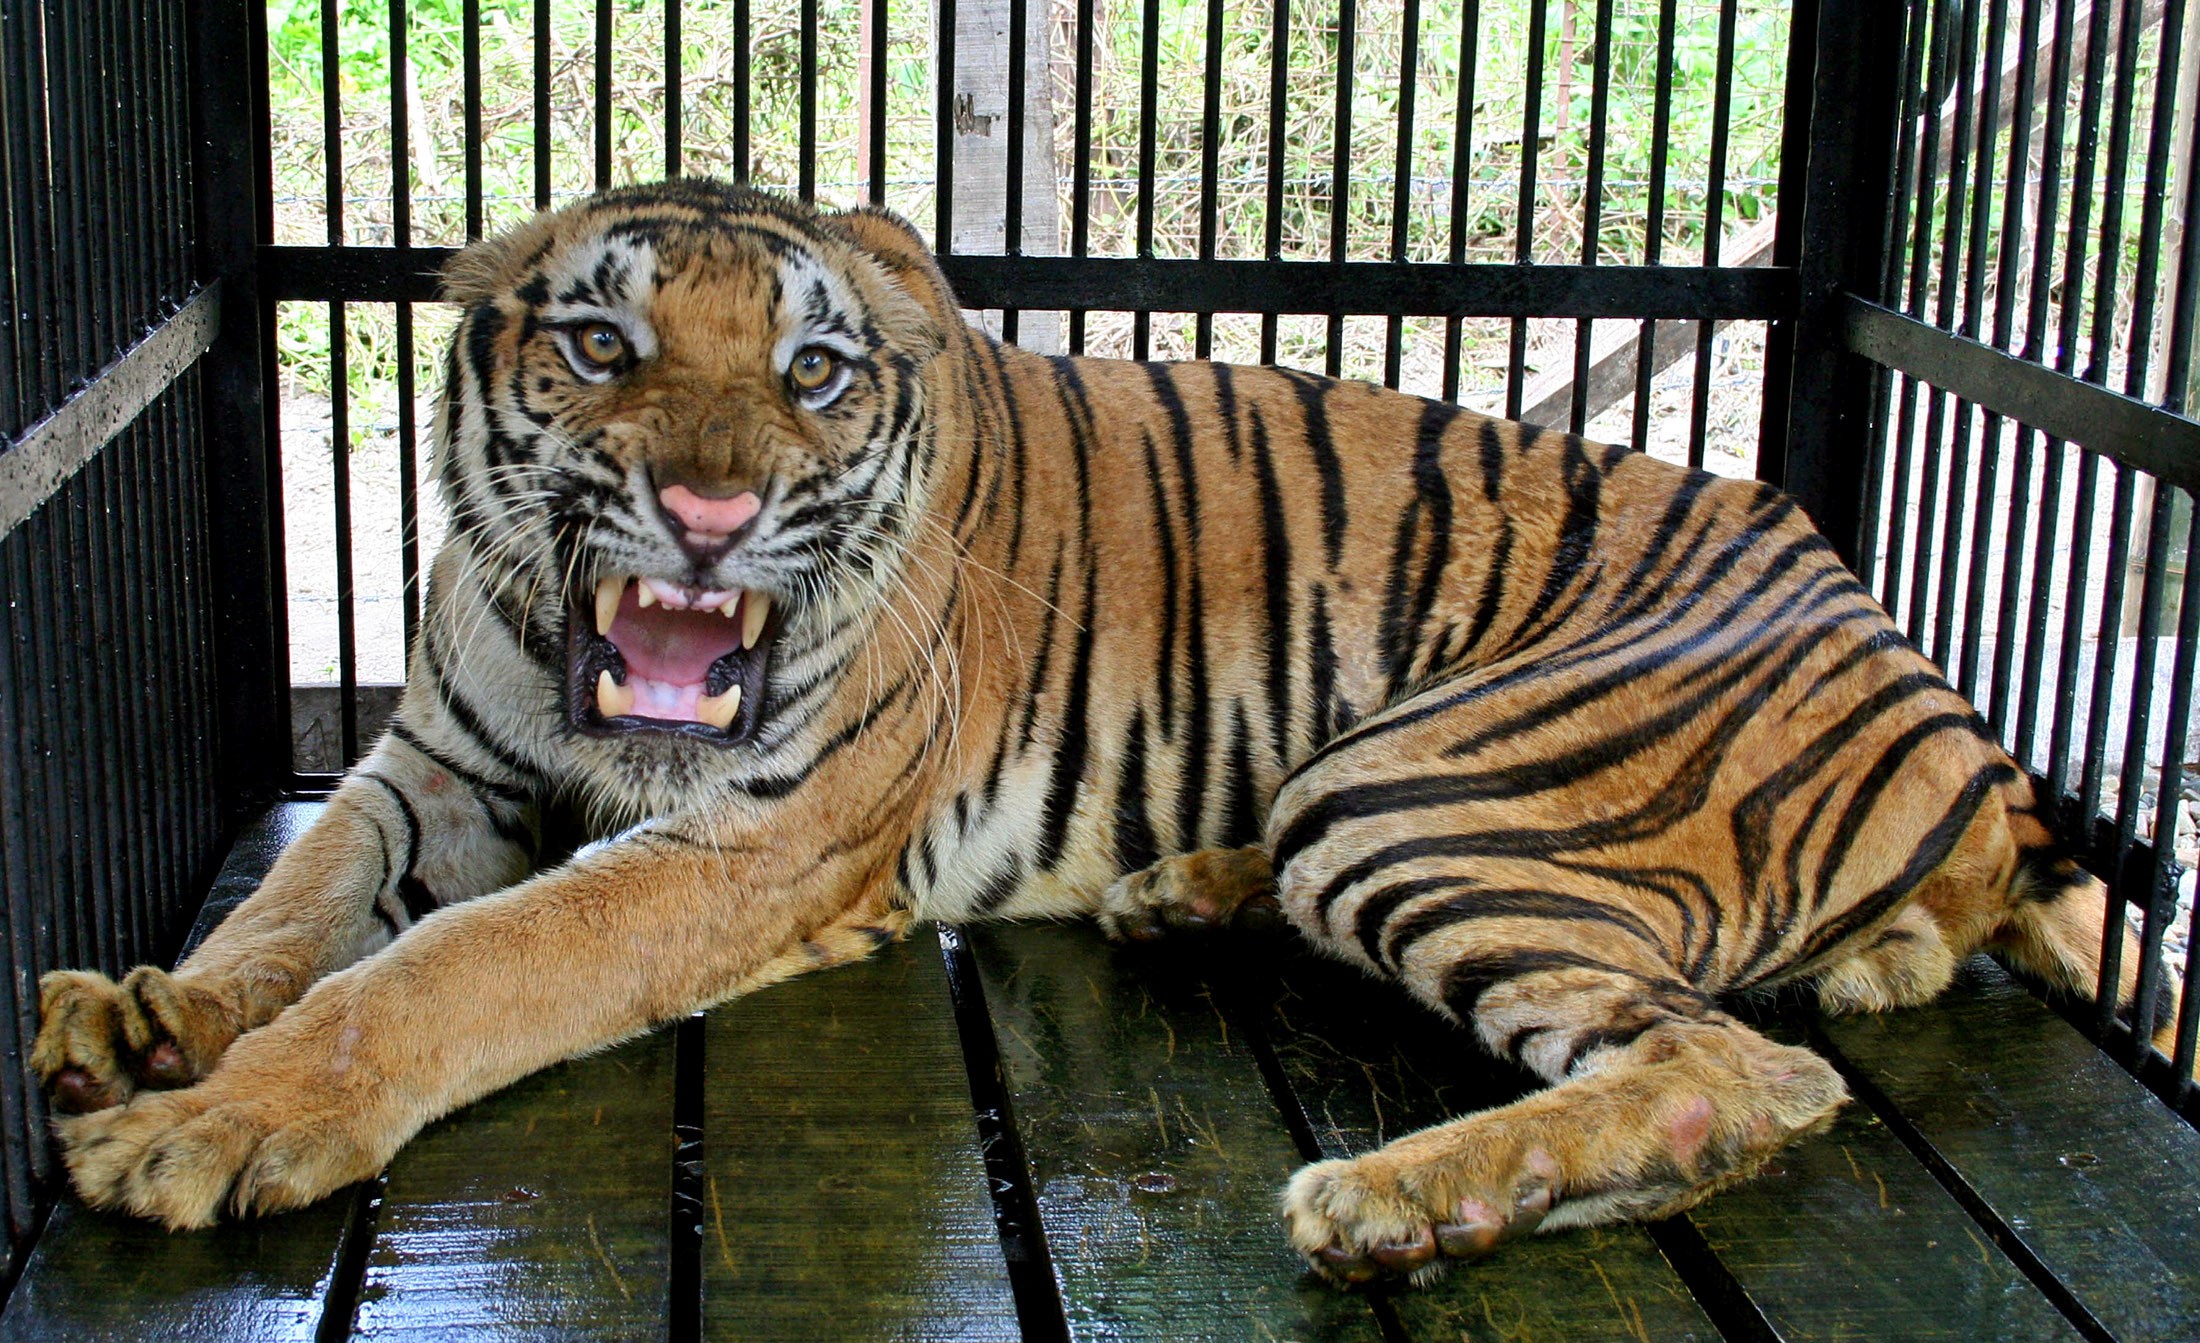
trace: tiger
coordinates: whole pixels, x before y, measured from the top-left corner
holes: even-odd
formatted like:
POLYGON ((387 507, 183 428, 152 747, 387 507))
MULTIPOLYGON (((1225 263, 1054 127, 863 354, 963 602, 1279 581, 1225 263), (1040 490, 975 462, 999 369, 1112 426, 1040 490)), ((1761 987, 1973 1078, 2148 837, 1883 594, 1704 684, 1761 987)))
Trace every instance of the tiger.
MULTIPOLYGON (((921 922, 1093 918, 1119 940, 1219 929, 1260 909, 1319 950, 1392 982, 1545 1088, 1293 1175, 1281 1193, 1281 1231, 1316 1273, 1342 1286, 1424 1277, 1529 1233, 1669 1215, 1754 1172, 1784 1145, 1828 1124, 1848 1092, 1834 1065, 1735 1016, 1736 996, 1786 985, 1838 1014, 1925 1003, 1981 948, 2063 993, 2095 991, 2108 892, 2061 847, 2034 783, 1782 492, 1380 387, 1281 368, 1038 355, 974 329, 917 230, 878 206, 833 212, 733 183, 683 178, 601 192, 462 250, 441 277, 458 314, 433 426, 435 481, 450 516, 394 721, 255 891, 178 968, 46 974, 33 1053, 69 1175, 85 1201, 184 1229, 304 1205, 377 1173, 426 1123, 539 1069, 791 977, 862 958, 921 922), (554 814, 581 816, 593 841, 561 858, 544 840, 554 814)), ((2128 936, 2117 993, 2130 1007, 2140 955, 2128 936)))

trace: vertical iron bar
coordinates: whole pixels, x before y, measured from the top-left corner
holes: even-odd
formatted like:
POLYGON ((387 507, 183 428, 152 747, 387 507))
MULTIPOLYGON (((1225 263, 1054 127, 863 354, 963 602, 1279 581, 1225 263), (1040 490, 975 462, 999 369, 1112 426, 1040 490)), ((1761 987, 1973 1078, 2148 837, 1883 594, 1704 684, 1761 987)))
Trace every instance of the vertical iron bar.
MULTIPOLYGON (((1081 258, 1089 254, 1092 130, 1091 108, 1094 56, 1096 0, 1077 0, 1077 30, 1074 68, 1072 232, 1071 255, 1081 258)), ((1070 314, 1069 352, 1081 355, 1085 344, 1085 312, 1073 309, 1070 314)))
MULTIPOLYGON (((1144 0, 1141 12, 1140 78, 1137 165, 1138 203, 1135 216, 1135 255, 1145 259, 1153 256, 1156 179, 1160 0, 1144 0)), ((1133 313, 1132 359, 1145 360, 1150 356, 1150 312, 1141 308, 1133 313)))
MULTIPOLYGON (((2016 101, 2012 109, 2010 150, 2006 175, 1995 316, 1991 339, 1996 348, 2006 350, 2013 340, 2019 276, 2024 244, 2025 193, 2030 169, 2030 137, 2034 106, 2032 90, 2037 64, 2037 40, 2043 0, 2023 0, 2019 18, 2016 101)), ((1987 716, 1999 735, 2007 740, 2009 693, 2018 629, 2017 610, 2030 513, 2042 501, 2030 491, 2033 456, 2033 435, 2021 426, 2015 426, 2016 451, 2010 504, 2004 516, 2003 577, 1996 619, 1997 637, 1987 697, 1987 716)), ((1990 410, 1985 417, 1982 438, 1996 452, 2003 432, 2004 418, 1990 410)), ((1974 553, 1974 568, 1983 569, 1983 558, 1974 553)), ((2019 741, 2016 748, 2021 760, 2028 746, 2019 741)))
MULTIPOLYGON (((1336 48, 1336 99, 1334 120, 1330 228, 1330 259, 1340 264, 1348 258, 1350 210, 1350 175, 1352 164, 1352 106, 1355 77, 1357 0, 1339 0, 1336 48)), ((1326 347, 1326 368, 1330 377, 1341 376, 1344 350, 1344 315, 1333 312, 1329 317, 1326 347)))
POLYGON ((751 30, 750 0, 734 0, 732 21, 734 30, 734 64, 733 175, 738 182, 747 183, 751 175, 751 149, 750 122, 752 114, 751 30))
POLYGON ((935 13, 937 51, 935 55, 936 106, 935 253, 944 256, 952 252, 953 150, 955 132, 953 110, 955 86, 956 0, 936 0, 935 13))
POLYGON ((683 172, 683 123, 684 104, 682 34, 682 0, 665 0, 664 38, 665 80, 665 173, 668 178, 678 178, 683 172))
POLYGON ((868 200, 872 205, 886 204, 886 182, 888 171, 887 126, 889 28, 887 0, 871 0, 871 36, 869 100, 869 161, 867 168, 869 183, 868 200))
MULTIPOLYGON (((1006 145, 1004 251, 1009 256, 1022 256, 1024 224, 1023 217, 1028 38, 1028 0, 1010 0, 1009 24, 1008 135, 1006 145)), ((1002 336, 1009 344, 1018 341, 1020 310, 1008 307, 1002 313, 1002 336)))
MULTIPOLYGON (((1994 158, 1999 132, 1998 95, 1989 82, 1999 80, 2007 22, 2007 0, 1991 0, 1987 10, 1987 44, 1979 74, 1983 95, 1979 101, 1966 279, 1964 283, 1962 333, 1973 340, 1978 338, 1983 319, 1986 254, 1990 239, 1994 158)), ((1972 494, 1971 543, 1956 669, 1958 690, 1968 699, 1977 700, 1977 672, 1983 634, 1987 555, 1994 499, 1998 483, 1999 443, 1991 434, 1979 442, 1976 487, 1972 494)), ((1975 407, 1960 398, 1956 403, 1954 480, 1960 482, 1971 456, 1971 428, 1975 407)), ((1951 489, 1951 552, 1943 571, 1943 588, 1952 617, 1962 489, 1951 489)))
POLYGON ((340 300, 329 303, 331 406, 330 440, 332 492, 335 526, 341 769, 348 769, 358 756, 358 714, 353 537, 351 525, 347 305, 340 300))
MULTIPOLYGON (((1454 109, 1453 158, 1447 259, 1455 265, 1465 262, 1470 198, 1468 179, 1472 169, 1473 117, 1479 30, 1479 0, 1464 0, 1461 11, 1460 59, 1454 109)), ((1464 319, 1452 314, 1445 319, 1442 397, 1456 402, 1461 396, 1461 366, 1464 355, 1464 319)), ((1663 0, 1670 6, 1675 0, 1663 0)))
MULTIPOLYGON (((2111 7, 2106 0, 2098 0, 2092 11, 2085 74, 2079 85, 2081 92, 2079 133, 2075 148, 2071 212, 2064 252, 2065 261, 2055 365, 2062 373, 2075 370, 2083 314, 2096 152, 2100 134, 2111 7)), ((2078 478, 2066 581, 2066 597, 2047 774, 2057 792, 2067 791, 2077 692, 2077 665, 2092 548, 2092 522, 2098 479, 2097 458, 2079 447, 2076 459, 2078 478)), ((2045 451, 2053 457, 2064 452, 2063 441, 2049 437, 2045 451)), ((2067 823, 2090 828, 2090 818, 2065 817, 2067 823)))
MULTIPOLYGON (((1524 104, 1520 171, 1516 210, 1515 262, 1527 263, 1533 260, 1536 168, 1538 163, 1548 0, 1527 0, 1530 19, 1528 42, 1528 75, 1524 104)), ((1527 319, 1515 317, 1511 325, 1504 418, 1518 420, 1522 409, 1528 336, 1527 319)), ((1724 0, 1730 8, 1736 1, 1724 0)))
POLYGON ((481 66, 479 0, 464 0, 461 9, 463 116, 465 193, 466 197, 466 236, 469 242, 482 238, 485 228, 482 105, 483 96, 481 66))
MULTIPOLYGON (((1724 191, 1731 118, 1738 6, 1737 0, 1721 0, 1718 36, 1712 134, 1706 185, 1704 264, 1712 267, 1720 263, 1723 240, 1724 191)), ((1703 465, 1707 441, 1714 323, 1707 320, 1699 323, 1695 360, 1688 464, 1700 469, 1703 465)))
MULTIPOLYGON (((1677 0, 1659 0, 1652 136, 1647 194, 1644 266, 1661 265, 1671 138, 1675 35, 1677 24, 1677 0)), ((1648 452, 1655 374, 1656 318, 1640 322, 1631 445, 1636 452, 1648 452)))
MULTIPOLYGON (((1214 259, 1216 252, 1218 220, 1220 113, 1224 9, 1223 0, 1207 0, 1201 128, 1200 201, 1198 256, 1202 261, 1214 259)), ((1205 359, 1212 355, 1213 313, 1201 312, 1196 316, 1194 358, 1205 359)))
POLYGON ((614 85, 613 70, 614 38, 612 0, 596 0, 595 15, 593 104, 594 108, 595 190, 601 192, 610 186, 613 174, 613 107, 614 85))
POLYGON ((533 0, 533 135, 534 205, 538 210, 548 208, 552 197, 553 170, 551 136, 551 43, 550 0, 533 0))
MULTIPOLYGON (((1874 370, 1872 389, 1863 522, 1856 569, 1860 579, 1880 597, 1891 617, 1897 615, 1892 586, 1899 583, 1907 517, 1908 439, 1892 433, 1893 398, 1899 379, 1891 370, 1874 370), (1885 566, 1881 567, 1879 542, 1882 506, 1892 500, 1893 506, 1885 509, 1885 566)), ((1892 299, 1904 275, 1904 248, 1915 191, 1916 160, 1928 22, 1926 0, 1903 0, 1905 30, 1904 57, 1897 108, 1893 203, 1888 216, 1883 264, 1877 291, 1883 301, 1892 299)))
MULTIPOLYGON (((1418 31, 1420 19, 1418 0, 1403 0, 1397 142, 1392 200, 1392 261, 1403 262, 1408 259, 1408 241, 1414 162, 1414 115, 1418 68, 1418 31)), ((1392 315, 1387 324, 1383 383, 1395 390, 1401 383, 1404 339, 1404 318, 1392 315)))
MULTIPOLYGON (((1263 254, 1269 261, 1282 258, 1282 217, 1285 173, 1288 160, 1287 122, 1290 0, 1274 0, 1271 18, 1268 151, 1263 254)), ((1273 366, 1278 360, 1279 316, 1272 312, 1262 314, 1260 363, 1273 366)), ((1078 108, 1083 109, 1085 93, 1081 84, 1078 108)), ((1088 11, 1092 0, 1080 0, 1088 11)), ((1081 59, 1080 72, 1087 68, 1081 59)))
MULTIPOLYGON (((1584 206, 1582 265, 1596 267, 1599 258, 1612 65, 1611 50, 1614 0, 1598 0, 1594 26, 1595 53, 1593 59, 1591 127, 1584 206)), ((1578 319, 1576 325, 1573 387, 1569 416, 1569 431, 1579 435, 1586 432, 1590 376, 1593 356, 1594 319, 1578 319)))
POLYGON ((799 149, 798 174, 798 193, 804 201, 814 200, 816 191, 818 45, 818 0, 800 0, 798 11, 799 42, 798 47, 799 104, 798 119, 799 149))

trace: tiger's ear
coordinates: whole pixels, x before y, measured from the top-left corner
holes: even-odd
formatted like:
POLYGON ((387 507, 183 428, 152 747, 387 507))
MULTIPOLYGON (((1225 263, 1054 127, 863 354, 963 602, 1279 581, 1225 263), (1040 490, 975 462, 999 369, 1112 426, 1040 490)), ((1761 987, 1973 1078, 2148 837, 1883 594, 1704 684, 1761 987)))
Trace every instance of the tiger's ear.
POLYGON ((508 291, 520 282, 522 269, 543 254, 560 216, 545 211, 517 228, 472 243, 447 261, 440 272, 440 287, 443 299, 469 309, 483 301, 508 291))
POLYGON ((855 246, 878 265, 888 286, 899 292, 914 310, 889 316, 890 328, 900 345, 928 356, 945 348, 947 333, 962 323, 959 304, 931 252, 915 229, 899 216, 881 207, 864 207, 829 217, 855 246))

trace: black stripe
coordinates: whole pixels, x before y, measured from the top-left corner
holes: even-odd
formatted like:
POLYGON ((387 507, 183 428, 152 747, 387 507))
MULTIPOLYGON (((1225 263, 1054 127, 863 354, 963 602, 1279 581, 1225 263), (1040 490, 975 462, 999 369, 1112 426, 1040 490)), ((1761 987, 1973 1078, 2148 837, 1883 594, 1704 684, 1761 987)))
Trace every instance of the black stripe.
POLYGON ((1269 445, 1265 419, 1257 402, 1250 407, 1252 448, 1260 501, 1265 566, 1263 574, 1268 624, 1268 714, 1272 748, 1279 766, 1287 764, 1292 754, 1289 745, 1289 722, 1291 710, 1290 675, 1292 660, 1292 560, 1287 524, 1269 445))
POLYGON ((1147 808, 1146 754, 1146 725, 1144 708, 1135 708, 1127 732, 1116 800, 1116 844, 1118 869, 1125 874, 1140 871, 1158 862, 1159 850, 1147 808))
POLYGON ((1292 370, 1278 370, 1294 388, 1303 413, 1307 444, 1321 487, 1324 548, 1327 566, 1333 570, 1339 565, 1346 526, 1343 472, 1335 449, 1325 401, 1336 384, 1324 378, 1292 370))

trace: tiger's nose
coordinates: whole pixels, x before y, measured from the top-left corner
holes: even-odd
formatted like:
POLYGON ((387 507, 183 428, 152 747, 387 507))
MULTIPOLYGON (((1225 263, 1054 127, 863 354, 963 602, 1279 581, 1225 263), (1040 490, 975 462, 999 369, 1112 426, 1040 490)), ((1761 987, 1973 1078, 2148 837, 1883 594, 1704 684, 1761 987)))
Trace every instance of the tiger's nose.
POLYGON ((706 554, 724 548, 735 535, 755 519, 761 508, 760 497, 753 491, 744 491, 728 497, 716 497, 699 493, 685 484, 673 484, 658 491, 660 504, 684 547, 692 551, 706 554))

